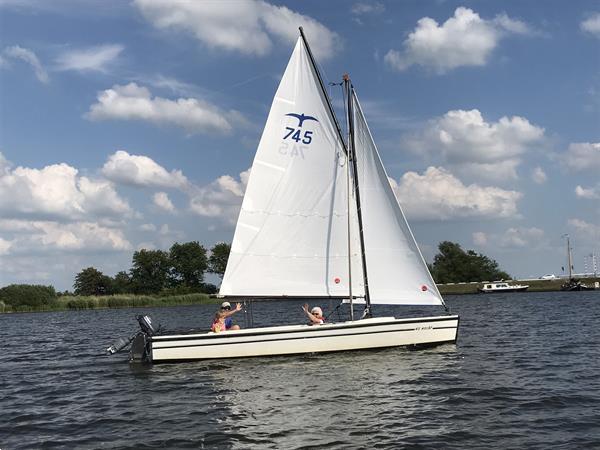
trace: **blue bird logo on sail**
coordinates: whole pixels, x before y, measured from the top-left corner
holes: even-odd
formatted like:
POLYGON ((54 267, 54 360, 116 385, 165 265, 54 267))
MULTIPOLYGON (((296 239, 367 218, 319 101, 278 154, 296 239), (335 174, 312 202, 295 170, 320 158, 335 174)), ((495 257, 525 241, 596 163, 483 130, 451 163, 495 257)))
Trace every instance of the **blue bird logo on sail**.
POLYGON ((293 113, 289 113, 285 115, 297 118, 299 121, 299 127, 301 128, 304 122, 304 121, 309 120, 318 121, 319 120, 312 116, 308 116, 303 113, 301 114, 293 113))
POLYGON ((306 121, 313 121, 318 123, 319 121, 316 117, 302 113, 301 114, 292 112, 285 114, 285 116, 292 117, 298 120, 298 127, 285 126, 285 135, 283 136, 284 146, 280 149, 280 153, 284 154, 287 149, 286 141, 290 140, 295 141, 291 154, 301 154, 303 158, 303 148, 302 144, 306 146, 312 143, 314 130, 307 130, 302 128, 306 121), (300 144, 300 148, 296 146, 300 144))

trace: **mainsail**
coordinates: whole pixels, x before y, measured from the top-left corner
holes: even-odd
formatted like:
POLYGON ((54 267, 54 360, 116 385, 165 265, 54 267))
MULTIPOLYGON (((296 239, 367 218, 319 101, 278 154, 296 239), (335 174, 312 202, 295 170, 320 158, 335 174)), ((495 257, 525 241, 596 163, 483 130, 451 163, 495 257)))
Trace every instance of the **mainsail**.
MULTIPOLYGON (((349 296, 348 270, 348 224, 347 157, 334 118, 303 40, 299 38, 277 91, 256 153, 237 224, 229 258, 220 291, 223 296, 277 297, 282 296, 349 296)), ((351 228, 352 270, 352 292, 354 296, 364 296, 358 227, 354 224, 351 228)), ((356 217, 355 204, 351 202, 351 217, 356 217)))
POLYGON ((355 92, 352 89, 352 105, 354 125, 354 140, 361 204, 367 273, 369 284, 370 299, 372 304, 400 304, 441 305, 443 301, 424 261, 399 204, 395 196, 355 92))

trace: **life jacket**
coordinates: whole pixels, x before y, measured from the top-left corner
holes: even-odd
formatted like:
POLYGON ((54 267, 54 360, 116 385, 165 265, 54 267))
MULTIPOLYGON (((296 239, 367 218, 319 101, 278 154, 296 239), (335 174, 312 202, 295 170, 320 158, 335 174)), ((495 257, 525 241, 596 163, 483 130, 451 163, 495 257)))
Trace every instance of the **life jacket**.
POLYGON ((226 331, 226 328, 225 323, 220 322, 220 320, 219 319, 215 319, 212 324, 211 327, 211 331, 215 332, 216 333, 224 331, 226 331))

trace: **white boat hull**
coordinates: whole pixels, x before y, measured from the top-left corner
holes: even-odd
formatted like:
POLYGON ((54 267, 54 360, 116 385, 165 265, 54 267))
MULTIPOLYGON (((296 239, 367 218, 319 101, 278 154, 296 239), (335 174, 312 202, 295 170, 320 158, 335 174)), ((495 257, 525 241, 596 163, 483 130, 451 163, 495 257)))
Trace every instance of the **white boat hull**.
POLYGON ((170 362, 209 359, 269 356, 343 351, 401 346, 431 345, 456 342, 459 322, 459 316, 440 316, 409 319, 396 319, 392 317, 367 319, 341 323, 312 326, 304 325, 269 327, 214 333, 162 336, 150 337, 151 357, 152 362, 170 362))
POLYGON ((484 293, 491 293, 506 292, 504 293, 511 292, 526 292, 529 286, 517 286, 519 287, 499 288, 488 289, 486 288, 478 288, 479 292, 484 293))

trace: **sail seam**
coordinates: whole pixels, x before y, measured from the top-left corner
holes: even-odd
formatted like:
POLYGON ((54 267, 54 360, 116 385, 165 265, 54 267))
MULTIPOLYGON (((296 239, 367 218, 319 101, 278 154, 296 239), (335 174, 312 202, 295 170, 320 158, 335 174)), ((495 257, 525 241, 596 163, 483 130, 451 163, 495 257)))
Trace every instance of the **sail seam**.
POLYGON ((294 217, 301 217, 312 218, 316 217, 324 219, 328 219, 332 217, 346 217, 346 212, 340 213, 334 212, 329 215, 325 215, 313 213, 314 214, 294 213, 290 213, 272 212, 265 210, 249 210, 242 207, 242 211, 249 214, 262 214, 266 216, 271 216, 294 217))
MULTIPOLYGON (((346 255, 326 255, 322 256, 318 255, 289 255, 291 256, 283 255, 265 254, 242 252, 244 253, 236 252, 232 251, 231 253, 243 256, 266 257, 274 258, 279 259, 296 259, 300 258, 305 259, 346 259, 349 257, 346 255)), ((356 257, 360 254, 356 253, 352 253, 352 257, 356 257)))
POLYGON ((286 168, 279 166, 263 161, 256 159, 255 158, 254 163, 257 164, 270 168, 283 172, 287 171, 286 170, 286 168))

